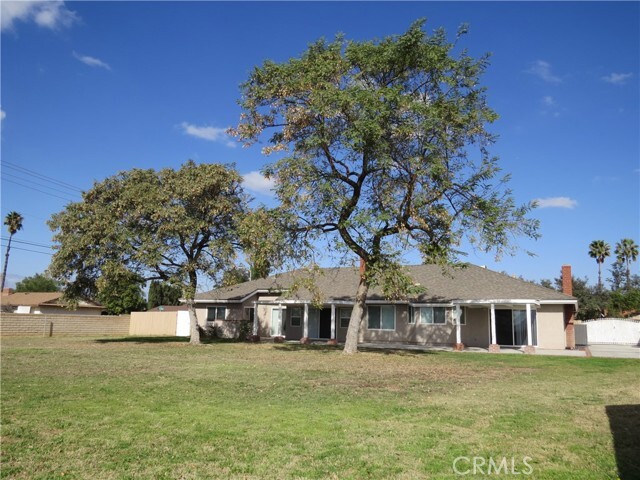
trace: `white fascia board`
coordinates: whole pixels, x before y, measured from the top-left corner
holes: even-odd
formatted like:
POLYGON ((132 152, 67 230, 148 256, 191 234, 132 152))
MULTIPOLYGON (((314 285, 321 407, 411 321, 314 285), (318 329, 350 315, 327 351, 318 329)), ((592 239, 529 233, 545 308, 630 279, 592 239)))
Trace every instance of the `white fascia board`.
POLYGON ((533 299, 477 299, 473 300, 453 300, 451 304, 468 305, 488 305, 492 304, 496 305, 513 304, 532 304, 539 305, 541 301, 533 299))
POLYGON ((553 305, 570 304, 577 305, 579 300, 575 299, 573 300, 544 300, 540 301, 540 304, 553 305))
POLYGON ((455 303, 449 302, 445 302, 443 303, 410 303, 408 304, 412 307, 420 308, 418 307, 453 307, 455 303))
MULTIPOLYGON (((199 304, 207 304, 230 303, 242 303, 244 302, 253 296, 260 293, 277 293, 270 290, 264 289, 256 290, 252 292, 244 297, 240 299, 227 300, 221 299, 194 299, 194 303, 199 304)), ((186 303, 186 299, 179 299, 180 302, 186 303)))

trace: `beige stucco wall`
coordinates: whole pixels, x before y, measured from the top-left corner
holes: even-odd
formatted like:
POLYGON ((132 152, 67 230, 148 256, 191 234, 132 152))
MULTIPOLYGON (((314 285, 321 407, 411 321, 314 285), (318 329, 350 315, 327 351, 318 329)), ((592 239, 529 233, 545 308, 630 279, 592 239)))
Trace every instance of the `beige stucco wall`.
POLYGON ((544 349, 564 349, 566 346, 566 342, 564 328, 564 305, 543 305, 537 308, 537 335, 538 347, 544 349))
POLYGON ((461 326, 461 339, 463 344, 467 346, 487 348, 490 342, 489 309, 485 307, 465 307, 466 324, 461 326))
POLYGON ((364 318, 362 327, 360 330, 359 342, 380 343, 390 342, 403 343, 408 343, 426 345, 433 345, 450 344, 455 343, 455 327, 453 324, 453 313, 451 309, 447 309, 446 324, 439 325, 425 324, 421 324, 415 319, 414 323, 409 323, 409 307, 406 305, 396 305, 396 327, 394 331, 386 330, 371 330, 367 328, 367 317, 364 318))
POLYGON ((206 327, 207 311, 209 307, 224 307, 226 311, 225 321, 217 320, 212 325, 218 329, 218 334, 223 338, 233 338, 237 337, 239 324, 241 321, 246 320, 245 315, 245 307, 249 308, 253 306, 253 299, 249 299, 243 303, 221 303, 201 304, 196 309, 196 314, 199 326, 206 327))

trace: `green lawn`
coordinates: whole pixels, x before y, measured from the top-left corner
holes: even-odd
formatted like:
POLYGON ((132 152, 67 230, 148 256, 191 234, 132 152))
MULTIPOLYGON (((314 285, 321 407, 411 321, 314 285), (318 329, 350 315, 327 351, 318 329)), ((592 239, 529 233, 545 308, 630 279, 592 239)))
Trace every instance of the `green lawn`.
POLYGON ((469 457, 457 464, 459 471, 470 470, 472 458, 514 461, 516 471, 525 471, 524 456, 534 472, 531 476, 500 473, 491 478, 591 479, 618 478, 640 478, 637 450, 640 421, 640 362, 633 360, 455 353, 365 352, 348 358, 332 347, 263 344, 217 343, 194 347, 173 338, 165 341, 104 340, 55 338, 2 338, 2 478, 185 478, 473 478, 454 474, 453 463, 457 457, 469 457))

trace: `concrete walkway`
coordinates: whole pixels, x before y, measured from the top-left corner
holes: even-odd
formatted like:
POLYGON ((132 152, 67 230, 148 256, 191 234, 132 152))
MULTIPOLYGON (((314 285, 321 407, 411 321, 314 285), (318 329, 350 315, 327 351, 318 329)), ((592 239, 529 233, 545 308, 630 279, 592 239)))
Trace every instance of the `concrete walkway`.
POLYGON ((615 358, 627 358, 640 359, 640 347, 629 345, 615 345, 611 344, 609 345, 591 345, 588 347, 591 353, 592 357, 615 358))
MULTIPOLYGON (((410 345, 398 343, 381 344, 363 343, 358 347, 373 349, 405 350, 412 351, 451 352, 455 350, 449 346, 436 346, 410 345)), ((582 357, 586 357, 586 352, 583 350, 576 350, 544 349, 536 348, 536 355, 567 356, 582 357)), ((524 354, 523 349, 516 347, 502 347, 499 354, 524 354)), ((466 347, 462 352, 488 353, 488 349, 477 347, 466 347)))

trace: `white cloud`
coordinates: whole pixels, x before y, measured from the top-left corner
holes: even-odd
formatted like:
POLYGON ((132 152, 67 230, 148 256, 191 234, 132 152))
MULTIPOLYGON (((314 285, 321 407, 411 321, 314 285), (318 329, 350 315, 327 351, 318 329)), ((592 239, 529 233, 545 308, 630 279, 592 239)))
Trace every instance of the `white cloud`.
POLYGON ((624 85, 629 79, 633 77, 633 73, 617 73, 613 72, 608 75, 602 77, 602 80, 608 83, 615 85, 624 85))
POLYGON ((550 83, 560 83, 562 82, 561 78, 555 75, 552 71, 551 64, 545 61, 541 60, 536 60, 526 72, 534 75, 538 77, 544 81, 550 83))
POLYGON ((268 179, 261 174, 260 172, 256 171, 252 171, 248 173, 243 175, 243 183, 246 188, 254 192, 270 196, 274 196, 273 190, 275 187, 275 183, 273 179, 268 179))
POLYGON ((188 122, 182 122, 180 126, 185 134, 206 140, 214 142, 222 143, 231 148, 235 147, 236 145, 226 133, 226 129, 208 126, 199 126, 187 123, 188 122))
POLYGON ((0 121, 4 120, 6 116, 6 112, 4 110, 0 109, 0 121))
POLYGON ((97 58, 86 55, 77 54, 74 50, 73 54, 74 58, 87 65, 91 67, 95 67, 102 68, 109 70, 111 70, 110 65, 97 58))
POLYGON ((78 15, 73 11, 66 8, 64 1, 54 0, 40 0, 36 1, 0 1, 0 30, 3 31, 13 30, 15 22, 19 21, 24 22, 32 22, 41 27, 56 30, 70 26, 79 19, 78 15))
POLYGON ((563 208, 572 209, 579 205, 577 201, 568 197, 549 197, 545 198, 539 198, 534 200, 534 202, 538 208, 563 208))
POLYGON ((550 107, 555 105, 556 103, 553 97, 551 96, 544 96, 542 99, 543 104, 550 107))

